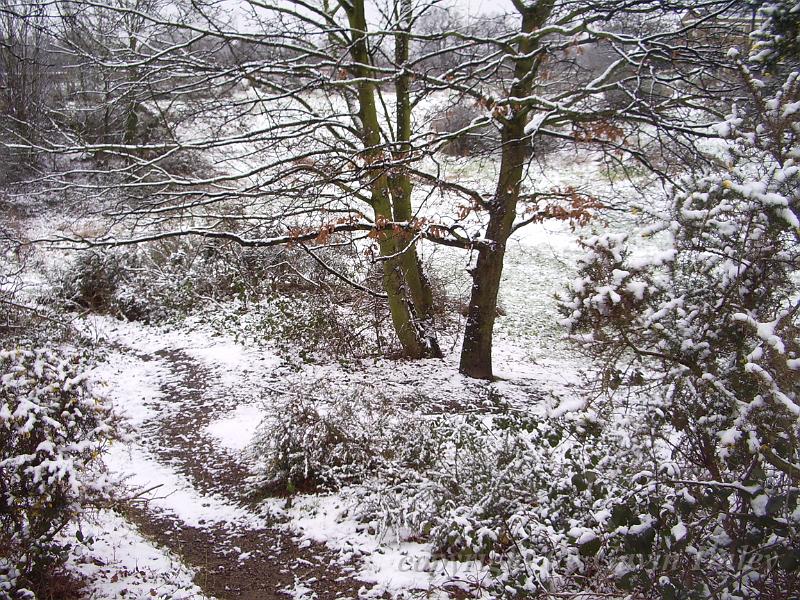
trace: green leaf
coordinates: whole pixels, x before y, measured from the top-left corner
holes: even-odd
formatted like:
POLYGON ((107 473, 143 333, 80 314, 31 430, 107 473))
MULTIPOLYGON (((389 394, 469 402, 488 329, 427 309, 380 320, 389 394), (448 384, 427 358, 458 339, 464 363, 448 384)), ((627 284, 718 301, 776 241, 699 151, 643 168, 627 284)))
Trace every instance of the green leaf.
POLYGON ((600 537, 596 537, 578 546, 580 555, 586 557, 595 556, 599 551, 602 545, 602 541, 600 537))
POLYGON ((649 527, 640 533, 632 534, 628 534, 624 536, 625 549, 628 554, 650 554, 655 538, 656 531, 651 527, 649 527))
POLYGON ((613 529, 622 526, 632 524, 632 520, 633 514, 631 508, 626 504, 617 504, 613 506, 609 523, 613 529))
POLYGON ((574 487, 579 491, 583 491, 587 489, 588 485, 582 474, 576 474, 572 476, 571 481, 574 487))
POLYGON ((616 584, 621 590, 632 591, 636 588, 638 583, 639 583, 641 572, 637 570, 632 570, 623 574, 616 579, 616 584))
POLYGON ((678 591, 675 585, 671 582, 667 581, 667 582, 660 584, 660 591, 662 600, 678 600, 678 591))
POLYGON ((787 548, 785 553, 780 555, 778 561, 781 568, 786 571, 793 572, 797 570, 800 565, 800 548, 787 548))

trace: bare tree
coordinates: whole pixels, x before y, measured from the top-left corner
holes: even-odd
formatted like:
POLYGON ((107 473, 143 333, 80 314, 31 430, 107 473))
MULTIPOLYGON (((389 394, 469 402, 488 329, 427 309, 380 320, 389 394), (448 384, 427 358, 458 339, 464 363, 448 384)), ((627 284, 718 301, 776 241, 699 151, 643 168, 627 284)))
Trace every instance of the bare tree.
MULTIPOLYGON (((13 2, 9 0, 1 0, 0 5, 0 115, 10 137, 18 136, 22 139, 35 139, 37 128, 41 123, 41 112, 48 92, 50 76, 48 49, 50 40, 47 34, 47 13, 40 4, 32 2, 13 2)), ((10 170, 29 164, 34 156, 31 148, 22 148, 8 155, 10 170)))
MULTIPOLYGON (((473 189, 475 209, 487 213, 476 264, 472 271, 473 283, 460 366, 462 373, 476 378, 492 378, 492 336, 506 245, 510 235, 527 224, 556 214, 579 219, 592 204, 591 199, 567 193, 562 200, 555 195, 532 192, 527 172, 532 160, 538 159, 534 150, 541 139, 552 138, 579 142, 632 156, 655 172, 659 171, 638 145, 625 138, 626 133, 646 126, 692 149, 691 140, 707 129, 702 114, 709 112, 708 98, 733 89, 721 78, 708 78, 720 65, 721 50, 711 40, 689 36, 733 8, 734 3, 630 2, 513 1, 518 21, 518 29, 490 39, 466 38, 474 44, 493 48, 472 63, 462 64, 436 77, 420 72, 432 86, 459 91, 487 108, 488 116, 474 122, 475 128, 490 120, 501 132, 499 176, 492 194, 473 189), (643 17, 659 25, 634 34, 620 31, 619 18, 643 17), (582 49, 596 51, 605 47, 607 57, 602 69, 581 63, 575 55, 582 49), (681 18, 689 8, 704 10, 705 17, 687 22, 681 18), (554 212, 553 202, 562 206, 554 212), (531 203, 539 204, 531 213, 531 203)), ((455 32, 446 32, 452 36, 465 37, 455 32)))
POLYGON ((390 313, 404 353, 410 357, 441 356, 433 326, 433 298, 416 252, 416 243, 423 236, 413 222, 411 177, 401 166, 410 159, 412 99, 409 73, 401 72, 409 54, 409 29, 416 9, 408 2, 396 2, 378 15, 377 33, 371 33, 363 2, 312 5, 252 2, 236 22, 228 22, 208 3, 195 3, 192 14, 171 15, 161 2, 146 0, 121 0, 112 3, 64 2, 69 31, 61 43, 80 66, 100 73, 98 90, 81 90, 103 100, 97 106, 104 111, 102 135, 91 137, 87 131, 65 129, 46 143, 45 151, 65 155, 83 152, 110 160, 107 171, 116 175, 105 182, 67 180, 57 173, 48 177, 58 185, 112 199, 116 217, 128 216, 137 223, 137 240, 157 236, 193 234, 234 239, 247 246, 310 241, 324 242, 331 233, 369 231, 377 244, 390 313), (159 112, 168 104, 191 112, 202 131, 184 131, 180 139, 155 144, 138 134, 140 113, 159 112), (209 153, 226 165, 237 161, 238 173, 221 170, 210 176, 178 176, 170 161, 187 150, 209 153), (177 228, 167 232, 147 230, 156 224, 175 223, 177 228), (239 231, 220 231, 219 222, 237 222, 239 231), (283 228, 287 233, 263 240, 263 231, 283 228), (112 124, 124 119, 123 136, 112 124), (388 100, 386 86, 392 86, 393 101, 388 100), (84 36, 91 28, 102 33, 84 36))
POLYGON ((250 247, 289 243, 323 245, 337 234, 350 234, 360 244, 375 244, 392 322, 407 357, 440 356, 432 318, 432 296, 416 250, 421 239, 477 252, 461 362, 461 372, 473 377, 492 378, 492 335, 506 244, 511 235, 526 224, 554 216, 582 219, 598 204, 589 196, 568 191, 537 191, 530 172, 545 139, 586 145, 636 159, 656 173, 663 171, 640 147, 639 134, 666 140, 694 157, 692 138, 709 134, 703 117, 714 94, 735 92, 719 73, 725 69, 719 44, 692 32, 719 26, 716 19, 737 7, 737 2, 723 2, 514 0, 514 15, 482 20, 480 24, 434 16, 434 2, 403 0, 366 4, 365 0, 278 1, 250 0, 238 14, 222 14, 212 2, 193 1, 191 10, 176 11, 153 0, 121 0, 111 3, 75 0, 73 14, 83 11, 119 24, 111 36, 122 42, 118 50, 98 54, 71 41, 63 46, 118 78, 116 101, 126 115, 123 139, 90 140, 71 130, 38 145, 41 151, 63 155, 87 152, 110 157, 102 178, 84 176, 94 171, 77 165, 67 178, 56 173, 47 176, 57 187, 79 189, 107 201, 116 221, 108 234, 85 243, 115 245, 186 234, 225 239, 250 247), (484 135, 487 127, 497 131, 498 180, 473 187, 442 177, 436 165, 442 147, 462 134, 484 135), (443 98, 473 104, 479 116, 457 131, 432 131, 424 102, 443 98), (189 115, 167 140, 148 141, 135 134, 138 116, 144 111, 189 115), (431 221, 420 209, 427 199, 442 194, 465 200, 482 225, 476 229, 461 213, 431 221), (174 168, 177 156, 200 152, 214 164, 188 173, 174 168), (602 50, 603 61, 587 62, 580 55, 602 50), (690 7, 700 16, 684 19, 690 7))

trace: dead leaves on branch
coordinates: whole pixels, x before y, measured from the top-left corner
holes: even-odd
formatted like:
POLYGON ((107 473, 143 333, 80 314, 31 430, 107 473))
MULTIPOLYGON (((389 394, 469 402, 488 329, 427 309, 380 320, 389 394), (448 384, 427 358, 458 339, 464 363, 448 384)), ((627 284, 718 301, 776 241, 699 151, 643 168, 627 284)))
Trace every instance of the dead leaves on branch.
POLYGON ((376 220, 374 227, 369 233, 368 237, 378 240, 383 239, 389 235, 390 233, 401 240, 408 241, 419 234, 423 237, 441 239, 446 237, 449 230, 445 226, 432 223, 427 218, 413 218, 407 223, 390 222, 385 216, 379 216, 376 220))
POLYGON ((578 191, 572 186, 567 186, 562 188, 554 187, 546 197, 533 196, 539 201, 525 209, 526 221, 530 223, 540 223, 546 220, 568 221, 572 230, 586 225, 595 217, 595 211, 605 208, 603 204, 595 197, 578 191))
POLYGON ((583 123, 573 123, 572 136, 575 142, 594 142, 600 140, 611 142, 618 142, 623 139, 625 133, 623 129, 609 121, 603 120, 583 123))
POLYGON ((313 243, 318 246, 325 245, 338 230, 342 231, 342 226, 346 227, 350 226, 355 227, 359 221, 358 215, 350 215, 341 217, 335 220, 317 227, 290 227, 288 233, 291 240, 289 243, 290 246, 302 240, 308 239, 308 235, 317 234, 313 239, 313 243))

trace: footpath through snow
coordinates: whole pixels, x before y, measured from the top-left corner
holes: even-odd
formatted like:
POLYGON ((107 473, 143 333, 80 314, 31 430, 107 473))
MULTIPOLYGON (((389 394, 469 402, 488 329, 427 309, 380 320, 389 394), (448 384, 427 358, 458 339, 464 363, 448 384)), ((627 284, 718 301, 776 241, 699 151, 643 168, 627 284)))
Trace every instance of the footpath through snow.
MULTIPOLYGON (((356 564, 343 564, 340 556, 320 546, 295 541, 296 535, 270 515, 259 514, 253 507, 246 482, 251 473, 238 455, 210 433, 212 423, 255 401, 254 390, 244 388, 230 369, 242 366, 241 348, 228 344, 215 344, 181 335, 156 336, 145 327, 97 319, 94 323, 108 340, 110 354, 106 363, 96 370, 95 377, 109 386, 109 396, 126 414, 134 432, 129 440, 112 448, 107 460, 111 472, 124 478, 131 491, 143 491, 142 501, 134 503, 124 518, 106 513, 94 529, 95 544, 77 560, 77 568, 93 578, 94 598, 128 597, 269 599, 274 598, 350 598, 367 595, 369 586, 355 577, 356 564)), ((273 356, 248 357, 251 367, 258 367, 266 383, 270 382, 270 369, 278 365, 273 356)), ((249 440, 246 426, 237 439, 242 446, 249 440)))
MULTIPOLYGON (((106 460, 111 472, 124 480, 130 494, 141 495, 124 514, 102 513, 97 523, 83 525, 84 535, 95 539, 73 562, 73 567, 88 577, 93 598, 226 598, 251 599, 288 598, 449 597, 443 589, 482 577, 484 566, 476 563, 441 563, 432 559, 430 546, 395 535, 381 535, 351 518, 352 501, 346 493, 296 496, 290 509, 281 497, 256 502, 248 482, 253 470, 247 450, 271 398, 292 386, 292 381, 325 380, 343 389, 359 385, 381 390, 423 390, 436 400, 431 410, 446 411, 485 392, 486 383, 465 379, 442 361, 388 362, 368 372, 321 365, 298 374, 267 349, 251 349, 198 328, 162 329, 95 316, 84 325, 108 351, 106 359, 92 375, 126 417, 132 433, 126 441, 112 446, 106 460)), ((536 403, 544 410, 562 410, 542 393, 548 386, 554 390, 575 381, 566 370, 548 367, 531 368, 527 377, 491 384, 529 408, 536 403)))
MULTIPOLYGON (((280 497, 256 503, 247 482, 253 471, 246 451, 271 400, 299 382, 307 389, 315 380, 336 389, 367 388, 413 402, 422 394, 433 412, 457 410, 487 392, 486 384, 461 377, 454 365, 440 361, 378 362, 347 370, 338 365, 306 365, 300 373, 268 349, 245 347, 190 320, 175 328, 159 328, 97 316, 84 321, 84 331, 108 351, 106 359, 94 372, 95 381, 107 387, 107 396, 124 412, 132 432, 129 439, 112 447, 106 461, 112 473, 124 479, 131 493, 147 492, 123 515, 102 512, 95 524, 83 524, 83 532, 95 542, 73 561, 73 567, 88 577, 93 598, 327 598, 449 596, 441 591, 460 578, 474 581, 482 576, 483 565, 466 563, 440 564, 432 559, 430 546, 403 539, 399 533, 381 537, 350 517, 352 499, 344 492, 296 497, 290 509, 280 497)), ((552 231, 547 235, 529 237, 510 253, 509 272, 524 270, 525 290, 511 285, 503 296, 510 315, 499 326, 496 352, 502 380, 490 385, 519 408, 528 411, 534 407, 554 416, 579 407, 560 399, 578 381, 576 362, 552 349, 553 314, 540 322, 528 322, 531 298, 547 298, 556 281, 558 265, 552 267, 552 231)))

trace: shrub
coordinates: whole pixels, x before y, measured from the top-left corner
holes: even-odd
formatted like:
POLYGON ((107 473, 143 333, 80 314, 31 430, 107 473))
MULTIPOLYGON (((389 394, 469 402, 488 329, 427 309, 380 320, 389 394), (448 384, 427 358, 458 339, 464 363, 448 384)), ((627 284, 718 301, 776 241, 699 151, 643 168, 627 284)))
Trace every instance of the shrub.
POLYGON ((449 155, 460 157, 471 156, 479 153, 492 151, 500 146, 499 134, 489 125, 485 125, 465 131, 475 119, 482 117, 486 114, 478 105, 472 106, 464 104, 455 104, 442 112, 432 120, 431 129, 438 135, 449 140, 442 147, 442 151, 449 155))
POLYGON ((84 376, 84 360, 78 353, 64 351, 60 353, 43 349, 0 350, 0 598, 24 597, 51 575, 65 557, 68 548, 57 535, 88 506, 108 499, 111 490, 104 476, 100 456, 106 446, 115 436, 114 416, 108 406, 92 395, 84 376))
POLYGON ((0 227, 0 333, 8 333, 2 330, 11 328, 18 320, 18 311, 15 300, 15 293, 20 284, 19 271, 19 266, 15 251, 18 246, 11 231, 4 227, 0 227))
MULTIPOLYGON (((612 499, 623 495, 625 482, 631 481, 637 463, 628 461, 623 441, 601 428, 592 414, 552 420, 519 414, 501 402, 483 414, 426 414, 426 398, 388 398, 365 388, 342 392, 324 384, 300 390, 275 408, 262 427, 254 453, 262 465, 261 488, 275 493, 337 488, 346 485, 356 498, 353 516, 375 530, 382 529, 432 543, 435 557, 482 561, 493 573, 480 584, 494 592, 589 589, 589 584, 574 577, 585 572, 602 534, 590 539, 588 526, 575 537, 576 523, 589 522, 602 503, 612 504, 612 499)), ((601 592, 608 587, 591 586, 601 592)))
POLYGON ((269 281, 264 270, 269 266, 268 257, 260 270, 247 253, 238 248, 226 245, 186 239, 157 243, 143 244, 130 248, 113 248, 102 251, 93 250, 80 253, 72 268, 61 278, 59 295, 71 303, 97 313, 144 321, 160 320, 176 314, 184 314, 202 302, 227 299, 235 296, 244 297, 258 296, 265 290, 269 281))
MULTIPOLYGON (((617 522, 643 536, 648 560, 618 562, 619 584, 646 594, 659 589, 664 597, 715 597, 782 598, 798 579, 796 571, 800 560, 800 377, 800 286, 796 275, 800 270, 800 172, 796 163, 800 146, 800 73, 791 74, 777 92, 768 92, 742 62, 738 64, 757 110, 745 117, 737 110, 716 129, 731 140, 727 170, 683 178, 664 214, 653 214, 648 236, 660 235, 661 250, 636 257, 623 235, 602 235, 584 241, 589 252, 563 306, 569 331, 601 364, 607 389, 627 390, 638 419, 630 428, 632 438, 646 440, 640 451, 652 455, 656 469, 643 469, 638 484, 617 508, 617 522)), ((625 541, 609 537, 604 551, 622 556, 631 550, 625 541)))
POLYGON ((321 488, 334 489, 347 484, 360 482, 390 463, 410 464, 420 460, 420 450, 406 447, 405 442, 412 431, 417 430, 408 413, 394 406, 391 400, 367 387, 350 390, 346 396, 324 383, 319 383, 294 390, 279 404, 269 403, 273 407, 261 426, 253 452, 261 467, 257 486, 264 490, 275 492, 292 491, 310 491, 321 488))
MULTIPOLYGON (((380 354, 391 344, 391 333, 386 326, 388 309, 386 305, 340 281, 298 248, 288 247, 264 248, 242 248, 236 245, 183 238, 131 247, 82 252, 69 271, 60 276, 58 295, 72 305, 121 318, 151 322, 199 312, 214 327, 243 340, 273 344, 289 358, 307 362, 329 358, 344 359, 380 354)), ((351 278, 357 278, 358 265, 352 262, 353 256, 346 250, 335 248, 324 254, 326 263, 351 278)))
POLYGON ((358 314, 354 306, 339 303, 325 292, 302 292, 273 293, 246 306, 239 302, 208 311, 207 320, 215 329, 231 334, 238 341, 257 344, 269 344, 280 352, 283 358, 296 366, 333 359, 343 361, 377 355, 386 344, 385 307, 379 306, 375 315, 358 314))
POLYGON ((51 344, 54 338, 61 338, 66 323, 61 321, 45 307, 36 303, 32 292, 35 288, 26 276, 30 258, 30 252, 20 240, 19 229, 22 225, 16 220, 22 216, 11 206, 3 206, 0 202, 0 210, 6 211, 8 217, 5 226, 0 225, 0 348, 15 344, 22 340, 39 339, 51 344), (41 327, 42 322, 47 322, 49 326, 45 328, 41 327))
MULTIPOLYGON (((247 303, 273 294, 306 293, 323 294, 332 290, 349 300, 336 280, 299 249, 288 247, 244 248, 232 243, 185 237, 139 244, 131 247, 84 251, 79 254, 70 269, 61 276, 59 293, 61 297, 81 307, 134 320, 160 319, 175 314, 184 314, 196 306, 211 301, 222 301, 235 298, 247 303)), ((347 258, 333 256, 336 261, 344 263, 343 271, 347 272, 347 258)))
POLYGON ((532 592, 607 591, 607 587, 582 577, 588 570, 597 568, 587 557, 601 538, 588 526, 575 535, 579 522, 597 526, 592 516, 600 504, 620 491, 616 480, 624 481, 629 464, 613 455, 618 445, 611 434, 603 431, 591 414, 555 419, 515 413, 505 406, 493 413, 462 415, 440 415, 422 420, 422 428, 403 440, 405 444, 430 448, 429 460, 409 466, 393 465, 379 481, 365 485, 360 502, 361 519, 381 523, 389 530, 410 532, 412 537, 432 543, 435 560, 479 561, 486 569, 472 582, 491 594, 505 595, 532 592))
POLYGON ((110 313, 133 318, 141 313, 141 309, 134 306, 129 306, 119 301, 118 295, 126 275, 133 265, 135 254, 92 252, 80 254, 74 266, 75 275, 68 276, 63 282, 61 292, 68 301, 97 313, 110 313))

